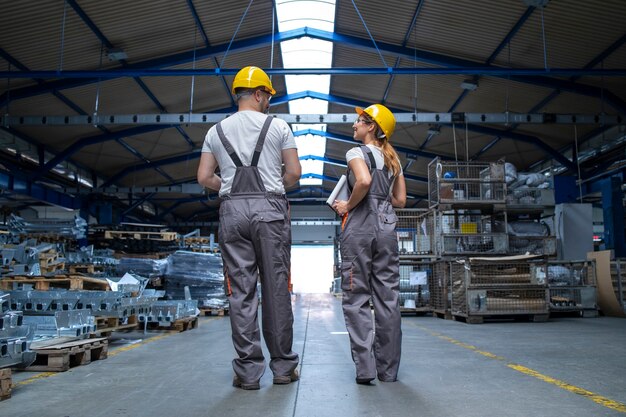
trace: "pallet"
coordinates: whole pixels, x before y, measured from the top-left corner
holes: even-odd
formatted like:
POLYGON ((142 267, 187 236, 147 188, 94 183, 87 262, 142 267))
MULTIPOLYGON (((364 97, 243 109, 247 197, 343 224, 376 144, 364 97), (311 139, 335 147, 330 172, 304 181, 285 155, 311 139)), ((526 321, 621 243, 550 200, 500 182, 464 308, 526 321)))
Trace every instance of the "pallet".
POLYGON ((93 361, 106 359, 108 355, 108 338, 97 338, 63 343, 55 345, 46 346, 45 348, 33 348, 32 350, 37 354, 34 362, 24 370, 28 371, 64 372, 68 370, 72 367, 86 365, 93 361))
POLYGON ((433 309, 430 307, 423 307, 409 308, 401 307, 400 310, 401 314, 409 314, 422 315, 433 312, 433 309))
POLYGON ((198 327, 198 316, 188 317, 173 321, 170 326, 160 326, 158 322, 149 322, 145 324, 147 330, 159 330, 181 332, 194 329, 198 327))
POLYGON ((60 274, 49 277, 22 275, 0 278, 0 290, 13 290, 13 283, 34 285, 34 289, 45 291, 54 288, 63 288, 73 290, 98 290, 105 291, 110 290, 108 282, 104 280, 96 278, 81 276, 60 274))
POLYGON ((520 320, 535 322, 546 322, 549 318, 549 314, 520 314, 498 315, 464 315, 452 314, 452 320, 463 322, 469 324, 481 324, 486 321, 496 321, 505 320, 522 321, 520 320))
POLYGON ((0 402, 11 398, 12 386, 12 373, 10 368, 4 368, 0 370, 0 402))
MULTIPOLYGON (((96 265, 92 264, 71 264, 73 265, 69 265, 68 269, 69 273, 73 275, 76 274, 95 274, 96 270, 96 265)), ((98 268, 99 272, 103 269, 99 264, 98 268)))
POLYGON ((161 232, 139 231, 124 231, 106 230, 104 237, 106 239, 123 239, 146 240, 169 241, 175 241, 177 238, 177 232, 161 232))
POLYGON ((99 316, 95 317, 96 325, 96 330, 89 336, 98 337, 109 337, 113 332, 118 331, 127 331, 134 330, 138 328, 138 315, 132 315, 128 317, 126 324, 120 324, 119 321, 120 319, 116 317, 109 317, 99 316))
POLYGON ((433 310, 432 312, 433 316, 441 319, 452 320, 453 318, 451 313, 450 310, 433 310))
POLYGON ((146 259, 153 259, 157 260, 166 258, 172 253, 168 252, 164 252, 144 253, 132 253, 116 252, 113 256, 117 259, 125 258, 146 259))
POLYGON ((199 308, 200 314, 202 316, 214 316, 212 315, 219 316, 223 316, 228 315, 228 309, 220 308, 199 308))

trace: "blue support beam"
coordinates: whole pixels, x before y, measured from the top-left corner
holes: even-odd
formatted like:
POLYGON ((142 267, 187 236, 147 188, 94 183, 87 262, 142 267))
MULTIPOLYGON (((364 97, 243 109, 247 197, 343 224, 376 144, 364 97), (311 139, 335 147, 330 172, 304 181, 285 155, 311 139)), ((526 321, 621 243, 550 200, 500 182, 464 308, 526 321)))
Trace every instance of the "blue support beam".
MULTIPOLYGON (((44 93, 50 90, 58 90, 96 82, 102 77, 111 78, 126 76, 155 76, 200 74, 209 75, 224 75, 226 72, 219 68, 207 70, 158 70, 222 54, 230 47, 230 51, 243 51, 298 38, 307 37, 346 45, 359 49, 372 50, 373 46, 370 39, 346 35, 305 27, 270 35, 265 35, 235 42, 191 51, 129 65, 125 68, 98 72, 86 71, 40 71, 23 74, 19 71, 13 72, 0 72, 0 77, 57 78, 67 76, 68 80, 63 79, 47 83, 43 86, 26 87, 14 90, 11 95, 12 99, 19 99, 44 93)), ((380 52, 445 67, 434 72, 442 74, 470 74, 481 75, 486 74, 498 77, 509 78, 513 81, 557 89, 595 98, 603 96, 606 102, 622 113, 626 113, 626 103, 614 94, 599 87, 591 86, 547 76, 544 74, 561 75, 623 75, 626 70, 590 70, 550 69, 510 69, 493 66, 413 48, 409 48, 381 42, 377 44, 380 52)), ((377 69, 360 68, 343 70, 339 69, 309 69, 302 71, 279 69, 269 69, 267 74, 338 74, 400 74, 433 73, 428 69, 394 68, 390 67, 377 69)), ((0 97, 0 106, 6 101, 6 94, 0 97)))
POLYGON ((44 185, 38 184, 28 180, 6 173, 0 172, 0 189, 9 193, 13 193, 28 196, 34 199, 47 203, 71 209, 80 209, 83 205, 81 199, 55 190, 44 185))
POLYGON ((604 178, 596 182, 589 184, 588 189, 593 192, 601 191, 602 197, 602 204, 604 224, 604 238, 605 248, 609 250, 614 250, 615 257, 626 257, 626 244, 624 224, 624 211, 622 185, 624 181, 622 175, 607 178, 604 178))

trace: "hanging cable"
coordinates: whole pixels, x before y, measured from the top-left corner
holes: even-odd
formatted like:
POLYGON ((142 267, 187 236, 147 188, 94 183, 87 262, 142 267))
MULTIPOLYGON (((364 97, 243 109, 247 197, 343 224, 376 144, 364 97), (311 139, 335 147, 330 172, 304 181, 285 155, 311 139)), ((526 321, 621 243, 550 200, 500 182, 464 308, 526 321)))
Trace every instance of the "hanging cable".
POLYGON ((64 35, 66 20, 67 5, 67 1, 64 1, 63 17, 62 21, 61 36, 61 46, 60 51, 59 66, 58 71, 62 71, 63 67, 64 44, 64 35))
POLYGON ((254 0, 250 0, 250 1, 241 19, 240 20, 238 25, 231 39, 220 64, 220 68, 222 68, 231 46, 240 28, 240 27, 244 20, 254 0))
POLYGON ((458 162, 458 154, 457 149, 456 132, 455 125, 453 122, 452 126, 453 136, 454 149, 455 157, 455 162, 458 162))
POLYGON ((577 126, 578 125, 574 124, 574 134, 575 144, 577 168, 578 181, 579 189, 579 198, 581 204, 582 202, 582 180, 581 175, 580 160, 578 144, 578 139, 577 126))
POLYGON ((547 52, 546 37, 545 33, 544 14, 544 9, 545 8, 541 7, 541 21, 542 33, 543 45, 544 63, 544 67, 547 71, 548 68, 547 57, 547 52))
POLYGON ((466 152, 466 161, 469 161, 469 144, 468 127, 468 123, 466 119, 465 126, 465 134, 466 152))
MULTIPOLYGON (((189 113, 189 121, 191 121, 191 117, 193 110, 194 86, 195 88, 195 75, 192 75, 191 82, 190 100, 189 113)), ((196 24, 196 28, 194 32, 194 45, 193 54, 192 69, 195 70, 196 66, 196 60, 197 40, 198 28, 196 24)))
MULTIPOLYGON (((101 77, 99 77, 98 80, 96 89, 96 93, 94 109, 93 117, 94 121, 94 126, 97 126, 96 119, 99 107, 99 99, 101 83, 101 77)), ((104 45, 101 41, 101 45, 99 61, 99 70, 103 69, 102 68, 102 60, 104 52, 104 45)))
POLYGON ((385 61, 383 56, 376 43, 363 18, 354 0, 352 0, 352 3, 360 19, 364 26, 364 27, 368 34, 378 53, 385 67, 387 67, 386 61, 385 61))

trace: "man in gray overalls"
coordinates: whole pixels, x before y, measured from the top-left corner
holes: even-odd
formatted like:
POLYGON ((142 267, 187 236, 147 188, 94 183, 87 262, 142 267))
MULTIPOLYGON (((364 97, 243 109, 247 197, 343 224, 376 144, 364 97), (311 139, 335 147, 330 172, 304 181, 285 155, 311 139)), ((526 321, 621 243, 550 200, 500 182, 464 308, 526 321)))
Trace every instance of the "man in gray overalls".
POLYGON ((266 115, 270 100, 275 91, 267 74, 258 67, 245 67, 235 77, 232 89, 238 100, 238 112, 212 127, 207 133, 198 170, 198 181, 202 186, 219 191, 221 197, 219 239, 224 267, 225 287, 229 302, 233 344, 238 356, 233 361, 234 375, 233 386, 248 390, 260 389, 260 379, 265 371, 265 360, 263 355, 257 318, 258 310, 257 281, 260 276, 262 298, 262 321, 263 335, 271 357, 270 365, 274 384, 288 384, 298 379, 297 367, 299 360, 298 355, 292 351, 293 333, 293 314, 291 305, 290 278, 291 227, 288 203, 285 194, 285 187, 295 184, 300 178, 301 170, 293 133, 286 122, 266 115), (219 165, 221 178, 214 173, 219 165))
POLYGON ((365 109, 357 108, 358 117, 353 125, 354 139, 363 142, 363 146, 353 148, 347 152, 348 180, 352 188, 349 201, 336 201, 333 207, 343 218, 340 242, 342 264, 341 268, 343 299, 342 304, 346 325, 350 338, 352 356, 356 369, 356 383, 368 384, 376 378, 383 382, 396 382, 400 362, 402 333, 399 303, 399 261, 397 237, 395 231, 397 220, 393 207, 404 207, 406 200, 406 190, 404 178, 397 154, 389 142, 395 128, 395 116, 382 104, 374 104, 365 109), (374 323, 371 315, 370 298, 374 308, 374 323))

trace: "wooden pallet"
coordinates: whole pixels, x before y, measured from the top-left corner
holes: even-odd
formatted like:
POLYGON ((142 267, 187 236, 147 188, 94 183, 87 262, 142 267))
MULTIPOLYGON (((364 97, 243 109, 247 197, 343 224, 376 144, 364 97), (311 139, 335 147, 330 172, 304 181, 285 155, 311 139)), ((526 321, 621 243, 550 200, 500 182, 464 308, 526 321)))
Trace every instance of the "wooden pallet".
POLYGON ((151 330, 160 330, 181 332, 194 329, 198 327, 198 316, 188 317, 180 319, 175 321, 169 326, 160 326, 158 322, 152 322, 146 323, 146 329, 151 330))
POLYGON ((436 309, 432 311, 433 316, 442 319, 450 320, 453 318, 451 312, 448 310, 438 310, 436 309))
POLYGON ((0 370, 0 402, 11 398, 12 386, 12 374, 10 368, 4 368, 0 370))
POLYGON ((104 238, 107 239, 121 239, 144 240, 171 241, 175 241, 177 238, 177 232, 161 232, 139 231, 124 231, 106 230, 104 238))
POLYGON ((54 288, 63 288, 73 290, 98 290, 105 291, 110 290, 107 280, 90 277, 73 275, 58 274, 50 277, 38 276, 27 276, 29 275, 5 277, 0 280, 0 290, 13 290, 13 283, 24 284, 29 284, 33 285, 35 289, 45 291, 54 288))
POLYGON ((535 322, 546 322, 549 318, 549 314, 519 314, 497 315, 460 315, 452 314, 452 319, 456 321, 460 321, 469 324, 481 324, 487 321, 512 320, 517 321, 521 320, 535 322))
POLYGON ((167 258, 171 253, 169 252, 165 252, 143 253, 132 253, 116 252, 113 256, 117 259, 125 258, 146 259, 157 259, 155 260, 167 258))
POLYGON ((423 307, 409 308, 401 307, 400 310, 401 314, 408 314, 423 315, 429 313, 430 313, 434 310, 430 307, 423 307))
MULTIPOLYGON (((96 266, 93 264, 71 264, 73 265, 69 265, 68 270, 70 274, 94 274, 96 271, 96 266)), ((97 269, 102 270, 102 266, 97 269)))
POLYGON ((220 308, 199 308, 200 314, 202 316, 214 316, 212 315, 219 316, 223 316, 228 315, 228 309, 220 308))
POLYGON ((72 367, 89 364, 93 361, 106 359, 108 355, 108 338, 96 338, 69 342, 32 349, 37 354, 34 362, 24 370, 29 371, 63 372, 68 370, 72 367))

